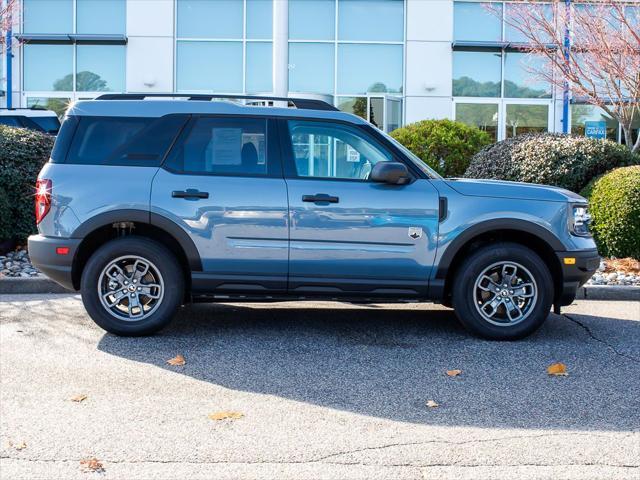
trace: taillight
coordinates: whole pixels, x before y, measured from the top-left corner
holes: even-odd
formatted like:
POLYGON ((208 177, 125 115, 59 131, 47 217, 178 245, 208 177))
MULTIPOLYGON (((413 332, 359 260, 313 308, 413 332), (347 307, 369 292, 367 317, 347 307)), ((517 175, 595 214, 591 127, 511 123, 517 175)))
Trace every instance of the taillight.
POLYGON ((36 183, 35 206, 35 216, 36 224, 39 224, 49 211, 51 204, 52 181, 49 179, 39 179, 36 183))

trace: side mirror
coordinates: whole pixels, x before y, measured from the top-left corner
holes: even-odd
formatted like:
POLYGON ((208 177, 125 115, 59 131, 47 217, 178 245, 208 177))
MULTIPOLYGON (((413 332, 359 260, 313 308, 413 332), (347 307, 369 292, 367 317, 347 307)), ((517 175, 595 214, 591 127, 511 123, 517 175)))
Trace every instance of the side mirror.
POLYGON ((407 167, 403 163, 390 161, 383 161, 375 164, 370 175, 370 179, 375 182, 397 185, 402 185, 407 183, 411 180, 409 174, 407 167))

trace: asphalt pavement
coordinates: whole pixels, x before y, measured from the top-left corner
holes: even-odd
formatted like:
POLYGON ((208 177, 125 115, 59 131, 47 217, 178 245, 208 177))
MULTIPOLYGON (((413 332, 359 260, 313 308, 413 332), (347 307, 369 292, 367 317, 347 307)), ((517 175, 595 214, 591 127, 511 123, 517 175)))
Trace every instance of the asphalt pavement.
POLYGON ((495 479, 534 478, 563 479, 640 479, 640 302, 580 301, 549 319, 540 331, 522 342, 489 342, 470 337, 458 324, 450 310, 434 305, 383 305, 361 306, 340 303, 204 304, 184 307, 172 325, 156 337, 120 338, 103 332, 90 321, 77 295, 0 295, 0 479, 233 479, 244 478, 311 479, 495 479), (546 368, 557 361, 567 365, 568 376, 549 377, 546 368), (221 412, 241 413, 242 417, 213 421, 208 415, 221 412), (103 469, 93 473, 79 462, 95 457, 103 469), (184 366, 171 366, 165 362, 179 354, 187 360, 184 366), (445 372, 456 368, 463 372, 451 378, 445 372), (70 399, 87 395, 80 403, 70 399), (426 407, 428 399, 439 406, 426 407))

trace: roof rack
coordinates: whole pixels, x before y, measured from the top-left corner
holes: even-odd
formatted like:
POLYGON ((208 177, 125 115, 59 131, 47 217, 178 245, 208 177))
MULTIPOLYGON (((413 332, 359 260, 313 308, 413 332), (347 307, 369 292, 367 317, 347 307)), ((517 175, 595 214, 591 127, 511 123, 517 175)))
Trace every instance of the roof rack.
POLYGON ((138 94, 105 94, 96 98, 96 100, 143 100, 147 98, 182 98, 192 101, 212 101, 218 99, 231 99, 252 100, 272 102, 281 101, 289 104, 298 109, 324 110, 339 111, 336 107, 322 100, 297 98, 266 96, 240 95, 216 94, 191 94, 169 93, 163 94, 153 93, 149 94, 143 93, 138 94))

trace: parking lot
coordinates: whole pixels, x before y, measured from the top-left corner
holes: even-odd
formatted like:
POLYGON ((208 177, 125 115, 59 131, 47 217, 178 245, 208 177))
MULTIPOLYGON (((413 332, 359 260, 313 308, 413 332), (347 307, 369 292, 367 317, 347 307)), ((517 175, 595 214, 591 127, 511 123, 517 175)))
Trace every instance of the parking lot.
POLYGON ((75 295, 0 295, 1 449, 0 477, 10 479, 104 478, 115 479, 295 478, 332 479, 514 478, 639 479, 640 469, 640 304, 632 302, 578 301, 559 316, 553 314, 538 333, 520 342, 490 342, 472 338, 459 326, 450 310, 434 305, 383 305, 361 306, 338 303, 304 303, 196 305, 183 308, 173 325, 154 338, 118 338, 95 327, 75 295), (545 369, 554 362, 566 363, 569 376, 551 377, 545 369), (98 473, 90 472, 80 461, 96 457, 103 469, 98 473), (212 420, 209 414, 235 412, 239 418, 212 420), (183 366, 171 366, 165 362, 179 354, 186 358, 183 366), (446 370, 462 370, 458 376, 447 376, 446 370), (430 399, 439 406, 425 406, 430 399))

